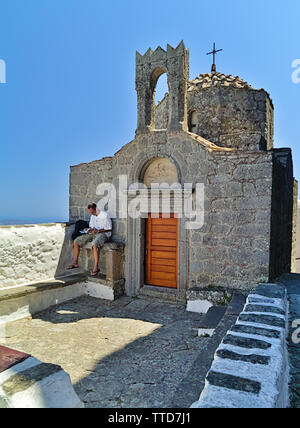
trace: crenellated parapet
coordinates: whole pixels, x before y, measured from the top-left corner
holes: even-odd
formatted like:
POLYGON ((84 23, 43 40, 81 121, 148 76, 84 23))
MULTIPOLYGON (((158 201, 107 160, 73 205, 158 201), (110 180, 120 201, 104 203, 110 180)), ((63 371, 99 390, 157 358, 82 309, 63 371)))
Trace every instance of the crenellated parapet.
POLYGON ((136 87, 138 102, 138 117, 137 134, 145 133, 154 130, 155 126, 154 114, 155 110, 155 91, 158 79, 162 74, 167 73, 168 84, 170 97, 168 129, 172 131, 183 130, 187 130, 187 90, 189 78, 189 51, 185 47, 183 40, 175 49, 168 44, 166 51, 159 46, 154 52, 151 48, 142 56, 138 51, 136 54, 136 87))

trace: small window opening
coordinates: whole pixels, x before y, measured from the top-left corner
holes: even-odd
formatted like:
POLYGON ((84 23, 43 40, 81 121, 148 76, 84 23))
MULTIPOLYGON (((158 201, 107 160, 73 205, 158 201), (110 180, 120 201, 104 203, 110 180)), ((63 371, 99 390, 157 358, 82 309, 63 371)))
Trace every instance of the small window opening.
POLYGON ((191 111, 189 114, 188 120, 188 124, 189 132, 196 133, 197 133, 197 116, 196 111, 191 111))

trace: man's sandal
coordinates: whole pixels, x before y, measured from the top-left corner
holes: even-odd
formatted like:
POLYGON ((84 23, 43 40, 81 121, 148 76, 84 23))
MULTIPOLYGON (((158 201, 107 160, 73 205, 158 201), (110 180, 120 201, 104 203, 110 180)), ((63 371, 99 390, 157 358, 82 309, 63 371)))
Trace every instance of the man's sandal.
POLYGON ((77 269, 79 268, 79 265, 73 265, 75 264, 71 265, 67 268, 68 270, 77 269))
POLYGON ((90 276, 91 275, 92 276, 97 276, 99 274, 100 270, 99 269, 96 271, 91 272, 90 276))

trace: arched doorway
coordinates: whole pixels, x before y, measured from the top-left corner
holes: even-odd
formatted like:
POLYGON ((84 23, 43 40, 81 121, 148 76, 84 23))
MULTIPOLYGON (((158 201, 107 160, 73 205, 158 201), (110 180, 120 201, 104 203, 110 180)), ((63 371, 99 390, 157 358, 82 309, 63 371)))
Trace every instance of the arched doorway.
MULTIPOLYGON (((176 205, 174 201, 176 193, 171 191, 171 214, 168 219, 162 218, 160 209, 154 213, 154 222, 149 225, 150 203, 147 211, 143 211, 140 218, 133 218, 128 215, 127 227, 126 276, 126 295, 138 295, 143 288, 146 294, 149 286, 153 293, 154 289, 158 292, 166 288, 172 293, 176 294, 178 299, 185 299, 185 295, 188 284, 188 232, 185 226, 185 218, 174 216, 176 205), (147 235, 149 228, 154 225, 152 229, 153 234, 151 243, 152 259, 150 264, 162 267, 154 268, 154 272, 164 272, 173 274, 172 279, 168 276, 154 274, 148 282, 147 273, 147 257, 149 257, 149 245, 147 249, 147 235), (157 245, 165 248, 159 254, 155 253, 157 245), (168 252, 172 252, 172 247, 176 257, 172 258, 168 252), (165 221, 175 223, 167 225, 165 221), (162 260, 165 255, 166 263, 162 260), (164 236, 156 234, 162 232, 164 236), (164 242, 171 238, 171 242, 164 242)), ((157 190, 150 187, 153 182, 164 187, 164 183, 170 185, 177 183, 179 196, 183 200, 181 167, 184 163, 184 159, 172 157, 163 151, 160 153, 160 157, 149 157, 146 152, 138 158, 132 168, 131 183, 142 183, 148 187, 148 198, 151 199, 157 190)), ((128 198, 134 197, 128 194, 128 198)))
MULTIPOLYGON (((153 286, 171 288, 177 289, 178 271, 178 238, 179 220, 175 214, 171 212, 171 192, 166 196, 169 198, 170 208, 169 212, 154 211, 152 206, 145 225, 145 284, 153 286)), ((149 188, 152 186, 160 185, 162 188, 178 184, 179 179, 177 169, 174 163, 168 158, 154 158, 147 167, 143 175, 143 183, 149 188)), ((162 193, 157 197, 162 199, 167 194, 162 193)), ((163 208, 164 203, 159 200, 158 205, 163 208)))

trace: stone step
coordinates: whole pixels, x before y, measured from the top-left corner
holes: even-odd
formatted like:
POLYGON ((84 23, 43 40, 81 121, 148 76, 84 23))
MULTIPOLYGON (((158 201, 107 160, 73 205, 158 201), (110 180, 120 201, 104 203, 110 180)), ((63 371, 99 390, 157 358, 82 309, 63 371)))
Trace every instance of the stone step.
POLYGON ((200 322, 200 325, 198 329, 198 336, 202 337, 205 336, 212 336, 216 328, 219 324, 226 312, 227 308, 226 306, 212 306, 208 311, 200 322))
POLYGON ((148 286, 146 285, 140 289, 139 294, 141 296, 149 297, 154 298, 172 303, 179 303, 186 304, 186 297, 185 292, 179 292, 178 290, 170 289, 162 287, 148 286))
POLYGON ((235 291, 229 304, 227 308, 227 314, 230 315, 239 315, 242 311, 246 302, 247 298, 247 295, 239 291, 235 291))

